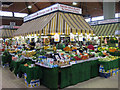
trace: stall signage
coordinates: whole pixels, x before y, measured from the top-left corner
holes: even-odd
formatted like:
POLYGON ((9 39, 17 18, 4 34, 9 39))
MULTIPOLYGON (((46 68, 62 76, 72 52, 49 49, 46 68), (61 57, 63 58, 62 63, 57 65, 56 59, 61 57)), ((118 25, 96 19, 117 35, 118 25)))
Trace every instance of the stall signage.
POLYGON ((74 7, 61 4, 55 4, 51 6, 36 12, 28 16, 24 17, 24 22, 28 21, 32 19, 34 19, 41 16, 55 11, 60 10, 58 11, 70 12, 78 14, 82 14, 82 10, 83 9, 74 7))
POLYGON ((0 29, 17 29, 21 26, 14 26, 6 25, 2 25, 1 27, 0 25, 0 29))
POLYGON ((54 36, 54 42, 59 42, 60 41, 60 37, 59 34, 56 33, 54 36))
POLYGON ((80 8, 73 7, 65 5, 59 4, 59 10, 62 11, 70 12, 80 14, 82 14, 82 9, 80 8))
POLYGON ((70 33, 70 41, 75 41, 74 38, 74 34, 70 33))
POLYGON ((107 19, 109 20, 98 21, 98 25, 99 24, 111 23, 120 22, 120 19, 107 19))
POLYGON ((12 27, 18 29, 20 26, 14 26, 12 27))

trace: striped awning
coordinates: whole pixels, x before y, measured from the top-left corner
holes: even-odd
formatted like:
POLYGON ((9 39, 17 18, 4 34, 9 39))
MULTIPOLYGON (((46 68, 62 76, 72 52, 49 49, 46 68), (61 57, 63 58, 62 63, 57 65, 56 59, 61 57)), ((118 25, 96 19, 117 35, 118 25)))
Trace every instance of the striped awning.
POLYGON ((115 35, 115 31, 117 30, 118 24, 119 23, 111 23, 111 24, 97 25, 92 26, 92 27, 94 30, 96 36, 111 36, 115 35))
POLYGON ((93 30, 91 26, 86 22, 82 16, 74 14, 69 13, 57 12, 55 16, 54 15, 53 19, 46 25, 47 26, 42 29, 42 33, 46 35, 49 33, 49 34, 52 33, 58 33, 63 34, 63 33, 67 35, 69 35, 71 33, 76 34, 76 33, 80 34, 82 33, 86 33, 90 34, 88 33, 93 33, 93 30))
POLYGON ((0 38, 8 38, 13 37, 13 33, 17 32, 15 31, 17 30, 13 30, 4 29, 0 30, 0 38))
POLYGON ((36 32, 40 33, 41 35, 41 31, 43 27, 45 27, 48 22, 53 18, 56 13, 51 13, 51 14, 44 16, 34 20, 21 24, 23 25, 21 26, 20 27, 14 34, 15 35, 20 35, 33 34, 36 32))
POLYGON ((34 34, 44 34, 42 35, 54 34, 56 33, 69 35, 71 33, 75 34, 78 33, 78 34, 85 33, 90 34, 88 33, 93 33, 93 30, 91 26, 86 22, 82 16, 74 14, 61 12, 54 12, 56 13, 52 13, 50 14, 39 18, 31 21, 29 22, 24 23, 17 31, 15 34, 15 35, 19 35, 34 34))

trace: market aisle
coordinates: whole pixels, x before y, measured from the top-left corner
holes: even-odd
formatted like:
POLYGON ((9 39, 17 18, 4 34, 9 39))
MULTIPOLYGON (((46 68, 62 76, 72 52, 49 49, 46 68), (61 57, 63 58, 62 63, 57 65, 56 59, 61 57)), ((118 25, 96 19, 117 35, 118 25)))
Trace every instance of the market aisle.
MULTIPOLYGON (((118 76, 114 76, 112 77, 111 77, 107 79, 99 77, 94 78, 84 82, 80 83, 77 84, 77 85, 66 87, 69 88, 118 88, 118 76)), ((24 83, 24 78, 19 78, 19 79, 15 76, 14 75, 8 68, 3 68, 3 70, 0 66, 0 78, 1 76, 2 75, 2 88, 27 88, 24 83), (2 74, 1 73, 2 70, 2 74)), ((47 88, 43 86, 39 86, 41 87, 37 87, 40 88, 47 88)))
MULTIPOLYGON (((3 68, 2 71, 2 88, 28 88, 25 86, 24 79, 25 78, 18 78, 13 74, 15 73, 11 72, 8 68, 3 68)), ((40 87, 36 87, 39 88, 47 88, 41 85, 40 87)), ((1 70, 1 66, 0 68, 1 70)), ((1 74, 0 73, 0 75, 1 75, 1 74)))
POLYGON ((118 88, 118 76, 116 75, 117 76, 113 76, 111 77, 106 79, 106 78, 97 77, 81 83, 78 83, 77 85, 66 87, 69 88, 118 88))

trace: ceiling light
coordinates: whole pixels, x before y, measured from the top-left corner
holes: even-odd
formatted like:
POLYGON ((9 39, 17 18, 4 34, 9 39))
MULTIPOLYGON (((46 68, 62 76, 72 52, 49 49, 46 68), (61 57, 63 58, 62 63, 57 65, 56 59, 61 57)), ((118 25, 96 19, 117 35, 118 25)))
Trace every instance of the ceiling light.
POLYGON ((30 5, 27 7, 30 9, 33 7, 30 5))
POLYGON ((73 2, 73 5, 77 5, 77 2, 73 2))

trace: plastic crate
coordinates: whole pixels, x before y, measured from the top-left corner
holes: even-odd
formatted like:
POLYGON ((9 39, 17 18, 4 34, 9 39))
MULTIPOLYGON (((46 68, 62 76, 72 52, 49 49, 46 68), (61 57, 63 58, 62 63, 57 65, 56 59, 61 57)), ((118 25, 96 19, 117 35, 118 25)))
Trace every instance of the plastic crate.
POLYGON ((110 77, 111 74, 109 73, 104 73, 100 72, 100 77, 102 77, 106 78, 110 77))
POLYGON ((30 88, 36 87, 40 86, 40 82, 39 79, 35 80, 31 80, 31 82, 29 84, 26 79, 27 78, 27 74, 25 73, 24 73, 25 85, 30 88))

